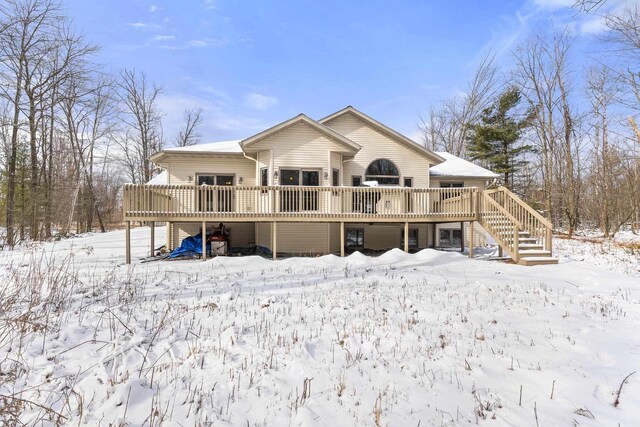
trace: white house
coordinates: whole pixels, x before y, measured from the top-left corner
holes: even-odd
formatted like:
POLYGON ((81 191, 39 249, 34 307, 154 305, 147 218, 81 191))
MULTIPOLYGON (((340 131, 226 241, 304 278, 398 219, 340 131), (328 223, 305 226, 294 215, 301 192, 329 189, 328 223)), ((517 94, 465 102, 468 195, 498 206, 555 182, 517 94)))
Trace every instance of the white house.
POLYGON ((517 263, 530 264, 554 262, 550 252, 551 224, 507 189, 486 190, 500 175, 448 153, 431 151, 353 107, 349 106, 320 120, 315 120, 301 114, 245 139, 165 149, 150 158, 163 172, 145 185, 126 185, 123 196, 125 220, 128 228, 131 221, 164 222, 168 224, 168 247, 175 247, 184 236, 198 233, 204 227, 224 222, 230 231, 230 246, 235 247, 263 246, 276 254, 343 254, 349 250, 402 248, 412 250, 433 247, 449 247, 474 246, 487 232, 517 263), (478 233, 478 224, 482 225, 483 233, 478 233))

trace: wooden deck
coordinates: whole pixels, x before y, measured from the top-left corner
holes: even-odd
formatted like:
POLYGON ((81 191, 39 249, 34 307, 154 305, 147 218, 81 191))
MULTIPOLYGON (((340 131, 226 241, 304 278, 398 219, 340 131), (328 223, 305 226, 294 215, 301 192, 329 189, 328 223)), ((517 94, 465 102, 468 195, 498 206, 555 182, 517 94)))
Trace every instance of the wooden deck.
POLYGON ((478 214, 479 190, 473 187, 469 188, 341 187, 266 186, 129 185, 123 189, 124 221, 161 221, 184 222, 218 221, 231 222, 238 221, 267 222, 440 222, 477 220, 478 214))
MULTIPOLYGON (((391 223, 403 223, 407 236, 409 223, 469 222, 471 231, 469 254, 473 257, 473 223, 478 222, 498 243, 501 254, 504 250, 517 264, 532 265, 557 263, 557 259, 552 258, 552 224, 505 187, 484 191, 474 187, 463 188, 348 187, 280 186, 136 185, 128 184, 124 186, 123 199, 124 218, 127 228, 127 262, 130 262, 129 232, 132 221, 151 222, 199 222, 205 227, 207 222, 271 222, 274 237, 277 222, 336 222, 341 224, 341 254, 344 254, 344 222, 391 223)), ((275 258, 277 242, 273 238, 272 245, 275 258)), ((408 250, 408 238, 404 250, 408 250)), ((154 238, 152 233, 151 240, 152 248, 154 238)))

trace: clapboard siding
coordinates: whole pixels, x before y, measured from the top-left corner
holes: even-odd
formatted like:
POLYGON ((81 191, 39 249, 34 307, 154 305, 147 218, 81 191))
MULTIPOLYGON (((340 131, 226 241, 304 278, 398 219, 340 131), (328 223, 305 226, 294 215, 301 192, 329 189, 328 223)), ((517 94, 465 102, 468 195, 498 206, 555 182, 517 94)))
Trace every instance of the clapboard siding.
POLYGON ((333 169, 339 169, 339 181, 338 185, 343 185, 342 174, 342 155, 338 153, 332 152, 330 155, 329 177, 330 181, 329 185, 332 185, 332 175, 333 169))
POLYGON ((264 247, 271 248, 271 223, 256 223, 256 245, 264 247))
MULTIPOLYGON (((252 149, 263 150, 270 150, 273 154, 273 166, 275 170, 290 168, 306 168, 329 171, 329 156, 331 151, 339 151, 344 150, 343 146, 326 137, 316 129, 304 123, 299 123, 268 137, 252 145, 252 149)), ((321 173, 321 185, 330 185, 330 174, 325 181, 321 173)))
POLYGON ((329 232, 327 223, 279 223, 277 226, 277 252, 284 253, 305 255, 310 254, 323 254, 328 252, 329 244, 329 232))
MULTIPOLYGON (((230 247, 251 247, 255 245, 255 223, 251 222, 245 223, 229 223, 225 225, 229 232, 229 243, 230 247)), ((176 223, 174 227, 174 246, 179 246, 184 238, 201 233, 201 223, 176 223)), ((207 223, 207 232, 210 233, 219 223, 207 223)))
MULTIPOLYGON (((364 249, 379 250, 386 250, 394 248, 398 248, 403 249, 402 240, 402 236, 404 224, 374 224, 374 225, 358 223, 349 223, 345 225, 345 229, 363 229, 364 233, 364 249)), ((425 224, 410 224, 409 229, 418 229, 418 249, 423 249, 428 247, 429 235, 429 227, 425 224)))
POLYGON ((432 187, 437 188, 441 187, 443 183, 451 183, 453 182, 458 183, 462 182, 464 187, 476 187, 481 189, 485 189, 487 181, 486 179, 470 178, 443 177, 437 177, 433 176, 435 177, 431 177, 431 183, 432 187))
POLYGON ((351 176, 362 176, 364 181, 366 167, 373 161, 382 158, 389 159, 398 166, 401 177, 400 185, 404 176, 413 178, 413 187, 429 187, 429 161, 416 151, 405 146, 393 139, 372 128, 362 120, 351 114, 343 114, 324 124, 362 146, 360 150, 355 156, 353 160, 344 163, 344 184, 351 185, 351 176))
MULTIPOLYGON (((486 231, 482 227, 478 222, 474 222, 474 246, 485 246, 489 242, 486 231)), ((456 222, 454 223, 446 223, 438 224, 434 227, 436 228, 435 244, 436 248, 441 246, 440 241, 440 230, 445 229, 460 230, 460 222, 456 222)), ((464 244, 467 248, 469 244, 469 223, 464 221, 464 244)))
POLYGON ((235 176, 234 185, 256 185, 255 166, 255 162, 243 157, 225 157, 203 154, 200 156, 191 158, 170 161, 167 168, 169 172, 169 184, 188 184, 195 183, 195 178, 197 174, 227 174, 235 176), (237 183, 239 176, 243 178, 242 184, 237 183), (188 181, 190 176, 193 181, 188 181))

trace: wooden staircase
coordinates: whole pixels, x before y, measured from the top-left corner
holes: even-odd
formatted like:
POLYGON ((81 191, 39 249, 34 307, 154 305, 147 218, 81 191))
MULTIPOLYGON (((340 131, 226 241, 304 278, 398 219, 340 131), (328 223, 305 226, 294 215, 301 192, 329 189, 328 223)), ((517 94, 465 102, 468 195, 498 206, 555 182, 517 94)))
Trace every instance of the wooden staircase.
POLYGON ((552 256, 552 224, 504 186, 497 189, 484 191, 480 197, 479 221, 482 226, 496 241, 500 247, 504 251, 518 264, 528 266, 558 263, 558 259, 552 256))

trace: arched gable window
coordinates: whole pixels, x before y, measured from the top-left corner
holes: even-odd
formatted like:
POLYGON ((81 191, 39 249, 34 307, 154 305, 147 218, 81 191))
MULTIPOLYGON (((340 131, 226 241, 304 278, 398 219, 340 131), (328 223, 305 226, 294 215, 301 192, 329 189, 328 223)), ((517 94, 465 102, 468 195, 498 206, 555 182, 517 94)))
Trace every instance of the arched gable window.
POLYGON ((400 174, 396 165, 388 159, 376 159, 367 168, 365 173, 367 181, 376 181, 381 185, 399 185, 400 174))

